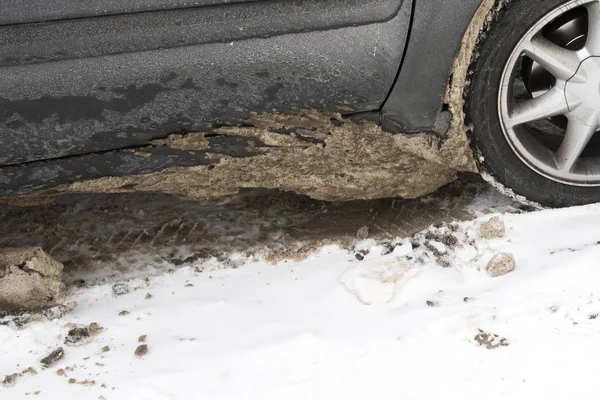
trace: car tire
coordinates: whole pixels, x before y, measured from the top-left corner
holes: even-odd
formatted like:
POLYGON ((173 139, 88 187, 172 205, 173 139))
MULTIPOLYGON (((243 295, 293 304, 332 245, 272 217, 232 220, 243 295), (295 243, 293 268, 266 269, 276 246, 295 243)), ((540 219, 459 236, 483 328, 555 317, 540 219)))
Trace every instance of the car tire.
POLYGON ((466 95, 466 106, 467 122, 472 124, 471 141, 483 174, 489 176, 496 182, 531 201, 551 207, 559 207, 591 203, 600 201, 600 184, 574 184, 549 177, 534 168, 526 162, 507 138, 507 134, 501 118, 501 112, 499 104, 506 67, 524 37, 535 25, 569 3, 579 7, 587 7, 573 1, 557 0, 517 0, 510 2, 497 12, 478 45, 477 56, 471 67, 470 74, 471 83, 466 95))

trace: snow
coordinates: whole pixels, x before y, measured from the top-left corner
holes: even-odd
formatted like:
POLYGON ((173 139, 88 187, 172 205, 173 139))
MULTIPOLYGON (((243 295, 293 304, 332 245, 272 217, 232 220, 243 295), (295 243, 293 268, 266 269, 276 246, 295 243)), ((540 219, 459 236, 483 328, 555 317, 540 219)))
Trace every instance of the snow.
POLYGON ((130 292, 116 297, 110 284, 74 290, 70 297, 77 305, 62 318, 33 322, 21 328, 0 325, 0 374, 7 375, 33 367, 39 374, 19 376, 14 386, 0 388, 0 399, 19 399, 39 390, 39 399, 229 399, 455 399, 556 399, 597 397, 595 386, 597 355, 600 351, 600 267, 600 204, 561 210, 544 210, 526 214, 482 215, 479 220, 434 227, 411 238, 398 238, 395 251, 389 252, 384 244, 363 240, 356 248, 368 254, 359 262, 354 253, 329 245, 302 262, 288 261, 274 265, 254 260, 236 268, 197 272, 191 267, 147 279, 142 277, 128 282, 130 292), (341 279, 367 267, 389 269, 410 262, 414 266, 397 281, 389 303, 366 305, 344 286, 341 279), (85 325, 96 322, 105 329, 84 346, 72 347, 62 343, 72 323, 85 325), (494 279, 484 271, 489 259, 501 252, 512 253, 517 261, 515 271, 494 279), (497 215, 506 223, 506 237, 487 241, 479 236, 478 225, 497 215), (65 349, 65 358, 56 365, 43 371, 38 361, 60 345, 65 349), (147 335, 148 354, 142 358, 133 356, 140 335, 147 335), (94 385, 68 384, 68 379, 96 381, 94 385), (67 371, 65 376, 56 375, 58 368, 67 371))
POLYGON ((353 266, 342 276, 341 281, 348 290, 353 293, 365 304, 385 304, 392 300, 397 286, 412 269, 412 265, 409 261, 390 258, 383 260, 379 258, 366 260, 353 266))

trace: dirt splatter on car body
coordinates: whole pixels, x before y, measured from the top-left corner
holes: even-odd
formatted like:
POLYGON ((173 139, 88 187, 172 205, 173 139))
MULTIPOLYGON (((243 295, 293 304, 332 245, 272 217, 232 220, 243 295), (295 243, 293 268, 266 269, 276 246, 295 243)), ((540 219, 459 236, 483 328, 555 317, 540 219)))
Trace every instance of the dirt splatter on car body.
MULTIPOLYGON (((343 118, 340 113, 327 114, 305 109, 286 114, 276 112, 256 114, 239 125, 209 129, 205 132, 171 135, 165 139, 153 141, 149 148, 164 146, 174 149, 189 151, 211 149, 209 156, 214 163, 190 167, 172 167, 161 171, 118 177, 108 177, 72 183, 21 197, 15 202, 25 204, 48 201, 58 194, 78 192, 124 193, 131 192, 159 192, 204 202, 220 202, 229 200, 244 188, 270 188, 304 194, 319 200, 332 201, 361 200, 393 197, 416 198, 430 193, 454 180, 458 171, 477 172, 477 167, 470 146, 463 108, 465 90, 468 86, 468 69, 476 49, 478 39, 491 19, 497 3, 493 0, 484 0, 464 36, 460 50, 453 67, 452 78, 446 94, 446 101, 453 116, 449 131, 443 139, 433 133, 386 133, 377 124, 368 121, 356 122, 343 118), (233 157, 213 152, 208 141, 215 136, 248 137, 246 157, 233 157)), ((145 157, 154 157, 142 147, 134 151, 145 157)))
POLYGON ((430 193, 455 179, 456 168, 446 165, 437 152, 437 142, 427 135, 396 135, 384 132, 375 123, 367 122, 356 123, 342 118, 339 114, 329 115, 303 110, 296 115, 268 114, 257 114, 240 126, 228 126, 215 129, 210 133, 195 133, 192 141, 189 135, 172 136, 153 145, 194 150, 193 142, 204 149, 207 137, 214 135, 248 137, 246 150, 251 155, 244 157, 229 157, 215 152, 210 154, 213 164, 191 167, 174 167, 158 172, 121 177, 109 177, 70 184, 30 195, 39 198, 72 192, 99 192, 112 193, 135 192, 159 192, 200 201, 213 202, 232 198, 243 188, 272 188, 304 194, 319 200, 336 201, 393 197, 414 198, 430 193), (263 145, 257 146, 251 138, 258 139, 263 145))

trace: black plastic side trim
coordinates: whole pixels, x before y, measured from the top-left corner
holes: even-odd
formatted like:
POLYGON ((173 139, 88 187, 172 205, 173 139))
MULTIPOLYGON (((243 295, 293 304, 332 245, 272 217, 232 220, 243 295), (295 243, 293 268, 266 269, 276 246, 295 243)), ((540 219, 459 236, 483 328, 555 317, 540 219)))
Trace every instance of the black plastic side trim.
POLYGON ((404 57, 404 61, 397 80, 382 110, 384 129, 391 131, 406 131, 411 132, 434 131, 443 106, 443 102, 454 60, 458 53, 463 36, 474 15, 481 3, 481 0, 461 0, 460 2, 444 0, 415 0, 413 21, 410 40, 404 57))

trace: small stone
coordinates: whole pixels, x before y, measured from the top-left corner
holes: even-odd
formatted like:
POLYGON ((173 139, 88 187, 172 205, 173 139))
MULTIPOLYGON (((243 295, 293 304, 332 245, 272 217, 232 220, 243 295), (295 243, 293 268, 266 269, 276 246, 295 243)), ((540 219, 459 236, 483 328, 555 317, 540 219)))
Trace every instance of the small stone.
POLYGON ((481 224, 479 228, 479 232, 482 237, 489 240, 503 238, 505 235, 505 225, 500 217, 494 217, 486 222, 481 224))
POLYGON ((184 286, 185 287, 193 287, 194 285, 190 283, 189 283, 184 286))
POLYGON ((125 316, 129 314, 130 313, 126 310, 124 310, 118 313, 120 314, 117 315, 121 316, 125 316))
POLYGON ((56 372, 57 375, 59 376, 63 376, 65 375, 65 371, 62 369, 58 369, 56 372))
POLYGON ((588 317, 588 319, 593 320, 597 318, 598 318, 598 314, 590 314, 588 317))
POLYGON ((139 335, 138 342, 143 343, 146 341, 147 335, 141 335, 140 337, 139 335))
POLYGON ((145 356, 148 352, 148 345, 146 344, 142 344, 137 347, 134 353, 136 357, 141 357, 145 356))
POLYGON ((362 253, 359 252, 355 254, 355 258, 359 261, 363 261, 365 257, 362 253))
POLYGON ((492 258, 487 265, 486 269, 489 275, 493 277, 499 277, 505 275, 510 272, 514 271, 516 265, 514 257, 511 253, 499 253, 492 258))
POLYGON ((475 301, 476 299, 469 297, 464 297, 463 300, 463 302, 468 303, 475 301))
POLYGON ((360 239, 365 239, 369 237, 369 228, 366 226, 362 226, 357 232, 357 237, 360 239))
POLYGON ((43 366, 47 368, 52 366, 54 365, 61 360, 62 360, 65 354, 63 349, 64 348, 60 347, 53 351, 45 357, 40 361, 42 365, 43 366))
POLYGON ((145 295, 145 299, 151 299, 153 297, 152 294, 148 293, 145 295))
POLYGON ((115 296, 120 296, 129 293, 130 289, 129 290, 129 285, 125 283, 117 283, 112 286, 112 291, 115 296))
POLYGON ((7 387, 12 386, 15 384, 18 377, 19 376, 18 373, 14 373, 10 375, 6 375, 3 381, 2 382, 3 385, 7 387))
POLYGON ((436 301, 427 300, 426 303, 427 306, 432 307, 439 307, 440 305, 440 303, 436 301))
POLYGON ((110 347, 109 346, 105 346, 100 350, 104 353, 104 352, 108 352, 110 351, 110 347))
POLYGON ((69 378, 68 383, 69 384, 75 384, 77 382, 76 379, 72 378, 69 378))

